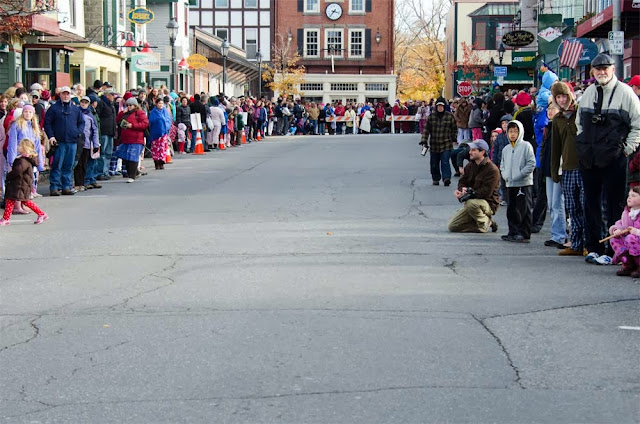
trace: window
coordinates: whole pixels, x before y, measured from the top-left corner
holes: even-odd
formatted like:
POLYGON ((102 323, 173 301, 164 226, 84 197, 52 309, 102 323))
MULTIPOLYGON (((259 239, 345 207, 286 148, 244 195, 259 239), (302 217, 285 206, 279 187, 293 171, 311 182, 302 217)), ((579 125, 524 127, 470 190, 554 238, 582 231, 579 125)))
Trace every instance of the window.
POLYGON ((348 104, 350 103, 354 105, 358 103, 358 99, 356 98, 346 98, 345 101, 346 104, 348 104))
POLYGON ((74 28, 76 27, 77 21, 77 12, 76 7, 77 9, 77 4, 76 0, 70 0, 69 5, 69 25, 74 28))
POLYGON ((304 8, 304 12, 312 12, 319 13, 320 9, 319 8, 319 0, 304 0, 305 2, 304 8))
MULTIPOLYGON (((503 35, 511 31, 512 22, 499 22, 494 19, 473 19, 473 44, 475 49, 480 50, 497 50, 502 40, 503 35)), ((505 48, 509 48, 506 45, 505 48)))
POLYGON ((331 83, 331 91, 357 91, 357 83, 331 83))
POLYGON ((26 70, 51 70, 52 65, 51 62, 51 49, 26 49, 26 70))
POLYGON ((305 83, 300 85, 300 90, 305 91, 322 91, 323 89, 323 84, 321 83, 305 83))
POLYGON ((334 56, 343 57, 343 30, 327 29, 325 32, 325 44, 327 49, 326 53, 326 57, 334 56))
POLYGON ((257 8, 258 4, 258 0, 245 0, 245 8, 257 8))
POLYGON ((257 29, 245 29, 245 45, 246 57, 250 60, 255 60, 257 49, 257 29))
POLYGON ((365 86, 365 90, 368 91, 388 91, 388 83, 366 83, 365 86))
POLYGON ((319 30, 315 29, 305 29, 304 34, 304 46, 303 57, 319 57, 319 30))
POLYGON ((364 5, 364 0, 350 0, 350 6, 349 12, 363 13, 365 12, 364 5))
POLYGON ((349 30, 349 56, 353 58, 364 58, 364 30, 349 30))
POLYGON ((218 8, 228 8, 229 6, 229 0, 215 0, 215 7, 218 8))
POLYGON ((218 37, 224 40, 228 40, 228 29, 216 29, 215 34, 218 37))

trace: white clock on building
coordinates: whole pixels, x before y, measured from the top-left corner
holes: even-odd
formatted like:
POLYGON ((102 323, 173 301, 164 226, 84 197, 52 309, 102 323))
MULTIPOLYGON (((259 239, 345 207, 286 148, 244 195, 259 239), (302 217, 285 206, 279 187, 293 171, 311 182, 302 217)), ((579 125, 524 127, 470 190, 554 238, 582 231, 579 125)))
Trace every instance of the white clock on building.
POLYGON ((325 12, 327 17, 332 20, 336 20, 340 18, 341 17, 343 12, 342 7, 340 4, 334 3, 330 3, 326 8, 325 12))

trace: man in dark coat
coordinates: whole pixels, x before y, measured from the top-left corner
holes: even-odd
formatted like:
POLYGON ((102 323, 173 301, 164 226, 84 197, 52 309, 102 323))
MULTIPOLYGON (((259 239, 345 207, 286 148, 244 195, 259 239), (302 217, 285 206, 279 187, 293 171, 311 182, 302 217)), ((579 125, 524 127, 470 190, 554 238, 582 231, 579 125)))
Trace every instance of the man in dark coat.
POLYGON ((116 133, 116 109, 114 103, 114 90, 107 89, 100 100, 98 101, 96 111, 99 117, 100 129, 100 142, 101 148, 100 157, 96 163, 96 168, 97 180, 109 180, 109 167, 114 145, 114 137, 116 133))
POLYGON ((451 185, 451 166, 449 162, 453 145, 457 138, 458 129, 453 115, 449 112, 445 111, 446 102, 444 98, 440 97, 436 102, 436 111, 430 114, 425 126, 420 144, 424 146, 429 146, 431 150, 430 157, 430 165, 433 185, 438 185, 442 177, 445 187, 451 185))
POLYGON ((60 88, 60 101, 53 104, 46 112, 44 129, 52 145, 56 146, 50 173, 50 196, 59 196, 61 189, 63 195, 75 195, 73 188, 73 168, 78 142, 84 131, 85 123, 80 108, 71 101, 71 89, 67 86, 60 88))

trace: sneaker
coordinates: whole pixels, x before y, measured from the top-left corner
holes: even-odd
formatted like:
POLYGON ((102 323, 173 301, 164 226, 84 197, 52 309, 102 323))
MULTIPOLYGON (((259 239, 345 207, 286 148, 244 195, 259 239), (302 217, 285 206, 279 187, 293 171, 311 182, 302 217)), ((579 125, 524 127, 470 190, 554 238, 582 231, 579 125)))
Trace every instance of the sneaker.
POLYGON ((85 190, 90 188, 91 187, 83 186, 78 186, 73 188, 75 189, 73 190, 80 192, 85 191, 85 190))
MULTIPOLYGON (((631 271, 631 269, 623 267, 616 271, 616 275, 619 276, 631 276, 634 272, 631 271)), ((637 274, 637 271, 636 272, 637 274)))
POLYGON ((559 256, 582 256, 582 251, 580 250, 574 250, 570 247, 567 247, 562 250, 561 249, 558 253, 559 256))
POLYGON ((110 180, 110 177, 105 175, 101 175, 96 178, 99 181, 106 181, 110 180))
POLYGON ((438 186, 439 185, 439 181, 435 181, 435 179, 432 184, 435 186, 438 186))
POLYGON ((97 183, 93 183, 92 186, 94 189, 98 189, 102 188, 102 185, 97 183))
POLYGON ((498 229, 498 224, 492 219, 491 218, 490 225, 491 231, 495 233, 498 229))
POLYGON ((514 236, 509 235, 507 234, 508 235, 502 235, 501 238, 503 241, 512 241, 514 237, 514 236))
POLYGON ((640 271, 636 270, 636 271, 631 272, 630 276, 635 279, 636 279, 640 278, 640 271))
POLYGON ((595 252, 591 252, 586 255, 585 260, 588 263, 596 263, 595 261, 599 256, 599 254, 595 252))
POLYGON ((0 226, 6 226, 10 225, 10 221, 8 220, 3 219, 5 218, 1 218, 0 221, 0 226))
POLYGON ((50 196, 52 197, 56 196, 60 196, 61 194, 59 190, 51 190, 50 192, 50 196))
POLYGON ((499 202, 500 206, 507 206, 507 202, 503 200, 499 202))
POLYGON ((72 195, 76 194, 76 191, 72 189, 63 189, 62 191, 62 195, 72 195))
POLYGON ((564 249, 564 245, 553 240, 548 240, 544 242, 544 246, 551 247, 561 248, 564 249))
POLYGON ((449 179, 445 179, 444 182, 444 186, 447 187, 451 185, 451 180, 449 179))
POLYGON ((460 177, 461 176, 460 172, 455 172, 454 177, 460 177))
POLYGON ((135 180, 131 178, 129 178, 125 181, 128 183, 133 183, 135 180))
POLYGON ((530 243, 530 239, 524 237, 520 235, 515 235, 510 241, 518 243, 530 243))
POLYGON ((34 224, 40 224, 49 219, 49 217, 46 213, 43 215, 38 216, 34 224))
POLYGON ((610 256, 606 255, 602 255, 598 257, 592 262, 592 263, 600 265, 611 265, 612 263, 612 259, 610 256))
POLYGON ((33 199, 43 197, 42 195, 36 192, 34 192, 33 194, 32 192, 32 197, 33 199))

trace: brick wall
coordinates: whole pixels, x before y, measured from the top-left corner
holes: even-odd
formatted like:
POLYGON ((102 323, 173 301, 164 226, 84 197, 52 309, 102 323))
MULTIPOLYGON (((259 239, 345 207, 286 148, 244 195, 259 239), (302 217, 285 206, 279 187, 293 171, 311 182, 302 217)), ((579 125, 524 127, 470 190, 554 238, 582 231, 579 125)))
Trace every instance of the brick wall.
MULTIPOLYGON (((370 11, 360 15, 349 15, 349 0, 320 1, 320 9, 319 14, 306 14, 300 11, 304 1, 276 1, 274 5, 274 34, 282 34, 286 38, 286 34, 290 30, 293 36, 292 44, 293 48, 301 48, 302 44, 301 35, 304 28, 320 28, 320 49, 326 49, 324 30, 329 29, 343 29, 343 48, 348 50, 348 28, 366 28, 369 35, 365 48, 368 53, 366 59, 361 61, 336 60, 335 73, 353 74, 358 73, 391 73, 393 68, 394 46, 394 22, 395 4, 394 0, 387 0, 363 1, 371 4, 370 11), (343 10, 342 16, 334 21, 327 18, 325 12, 326 7, 333 2, 341 5, 343 10), (379 30, 381 37, 380 45, 375 42, 375 35, 379 30), (294 3, 299 3, 297 8, 294 3)), ((314 59, 315 60, 303 60, 302 64, 306 65, 308 73, 324 73, 328 65, 330 68, 330 61, 314 59)), ((273 40, 279 40, 276 35, 273 40)))

